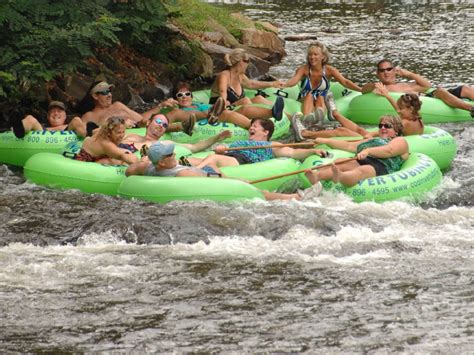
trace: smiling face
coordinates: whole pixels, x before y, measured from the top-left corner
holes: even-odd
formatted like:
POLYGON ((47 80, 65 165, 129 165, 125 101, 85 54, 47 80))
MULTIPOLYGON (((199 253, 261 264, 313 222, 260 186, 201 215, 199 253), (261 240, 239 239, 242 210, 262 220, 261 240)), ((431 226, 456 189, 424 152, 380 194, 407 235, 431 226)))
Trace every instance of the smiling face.
POLYGON ((48 111, 48 115, 47 118, 49 123, 51 127, 56 127, 60 126, 65 125, 66 117, 66 112, 62 109, 58 107, 53 107, 48 111))
POLYGON ((312 66, 322 64, 325 59, 325 57, 320 47, 312 46, 308 51, 307 57, 308 63, 312 66))
POLYGON ((120 124, 116 126, 111 129, 109 137, 110 139, 113 143, 118 144, 122 141, 125 135, 125 126, 124 124, 120 124))
POLYGON ((158 140, 165 133, 169 123, 169 122, 165 115, 159 114, 152 116, 152 118, 148 123, 146 135, 148 139, 153 140, 158 140))
POLYGON ((395 69, 392 63, 388 61, 383 61, 378 64, 377 71, 377 77, 384 85, 388 85, 395 84, 396 82, 396 76, 395 69))
POLYGON ((249 138, 250 140, 259 141, 264 141, 268 140, 269 131, 264 128, 259 120, 255 120, 251 125, 248 131, 249 133, 249 138))
POLYGON ((192 99, 193 99, 191 90, 189 88, 183 87, 184 88, 180 88, 176 94, 176 100, 177 100, 180 107, 188 107, 192 106, 192 99))
POLYGON ((397 136, 397 132, 391 120, 384 118, 382 118, 379 123, 379 136, 382 138, 393 138, 397 136))
POLYGON ((109 107, 112 103, 112 94, 110 89, 108 89, 92 94, 93 99, 94 99, 97 106, 104 107, 109 107))

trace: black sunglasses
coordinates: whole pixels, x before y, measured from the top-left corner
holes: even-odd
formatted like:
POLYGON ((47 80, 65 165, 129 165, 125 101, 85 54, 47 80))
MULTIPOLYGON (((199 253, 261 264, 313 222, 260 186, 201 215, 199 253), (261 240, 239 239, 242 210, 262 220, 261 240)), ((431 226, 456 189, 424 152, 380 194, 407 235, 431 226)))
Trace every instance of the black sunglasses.
POLYGON ((97 94, 102 95, 104 95, 105 96, 110 94, 111 92, 111 90, 109 89, 101 91, 94 92, 97 94))
POLYGON ((388 129, 392 129, 394 127, 391 124, 387 123, 379 123, 378 127, 380 128, 378 129, 384 128, 388 129))
POLYGON ((385 72, 389 72, 393 70, 395 68, 391 67, 387 67, 389 68, 378 68, 378 72, 381 73, 387 71, 385 72))

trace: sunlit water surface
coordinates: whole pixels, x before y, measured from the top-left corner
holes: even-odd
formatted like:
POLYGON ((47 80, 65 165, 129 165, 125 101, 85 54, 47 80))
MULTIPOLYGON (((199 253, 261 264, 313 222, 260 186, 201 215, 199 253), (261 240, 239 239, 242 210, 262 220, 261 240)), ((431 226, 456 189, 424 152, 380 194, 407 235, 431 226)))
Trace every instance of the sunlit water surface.
MULTIPOLYGON (((325 195, 307 202, 251 202, 228 204, 205 202, 175 202, 164 206, 72 191, 55 191, 25 183, 21 171, 0 165, 0 348, 4 351, 38 351, 257 352, 356 352, 457 353, 473 351, 473 301, 474 149, 474 124, 469 123, 442 125, 458 140, 459 152, 451 170, 445 173, 442 187, 421 205, 402 202, 355 204, 342 195, 325 195)), ((253 18, 280 23, 282 36, 303 33, 316 35, 328 45, 333 55, 332 64, 348 77, 361 84, 373 79, 374 62, 384 57, 392 58, 401 66, 423 73, 437 84, 473 83, 472 18, 473 5, 468 2, 352 2, 247 1, 245 5, 229 5, 253 18)), ((288 57, 271 72, 286 79, 303 60, 308 42, 286 42, 288 57)))

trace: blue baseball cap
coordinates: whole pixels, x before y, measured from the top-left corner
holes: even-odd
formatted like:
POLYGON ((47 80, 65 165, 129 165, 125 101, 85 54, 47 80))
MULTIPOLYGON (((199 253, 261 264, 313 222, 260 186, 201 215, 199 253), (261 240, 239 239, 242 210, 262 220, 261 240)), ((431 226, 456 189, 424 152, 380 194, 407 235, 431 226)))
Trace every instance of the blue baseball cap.
POLYGON ((147 155, 150 160, 153 164, 155 164, 166 156, 171 155, 174 151, 175 146, 174 143, 168 144, 164 144, 160 142, 158 142, 151 145, 147 153, 147 155))

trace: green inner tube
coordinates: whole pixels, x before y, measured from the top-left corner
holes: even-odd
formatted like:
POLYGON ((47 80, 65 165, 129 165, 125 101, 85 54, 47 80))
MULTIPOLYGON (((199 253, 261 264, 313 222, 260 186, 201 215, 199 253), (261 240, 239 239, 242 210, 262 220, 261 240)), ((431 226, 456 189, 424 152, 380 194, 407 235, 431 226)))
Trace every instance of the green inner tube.
POLYGON ((28 133, 22 139, 16 138, 13 132, 6 132, 0 133, 0 163, 10 164, 17 166, 24 166, 27 160, 32 156, 38 153, 45 152, 60 154, 68 143, 79 141, 77 135, 72 131, 52 131, 44 130, 42 131, 32 131, 28 133))
MULTIPOLYGON (((395 110, 386 98, 373 93, 355 96, 350 102, 346 116, 356 123, 369 124, 378 124, 380 117, 387 114, 397 114, 395 110)), ((420 114, 426 124, 451 122, 470 121, 472 118, 469 111, 453 108, 447 105, 442 101, 436 98, 421 96, 422 104, 420 114)), ((389 93, 396 100, 403 94, 401 93, 389 93)), ((466 100, 470 103, 474 105, 474 101, 466 100)))
MULTIPOLYGON (((362 180, 356 185, 352 187, 348 187, 328 181, 323 182, 324 188, 336 191, 341 191, 348 195, 356 202, 369 201, 381 202, 400 199, 407 199, 417 201, 424 198, 427 193, 440 184, 442 177, 441 171, 432 158, 420 153, 413 153, 404 163, 401 170, 394 173, 362 180)), ((302 168, 310 168, 315 165, 311 160, 305 161, 302 165, 302 168)), ((305 182, 305 187, 310 185, 305 176, 301 177, 305 182)))

